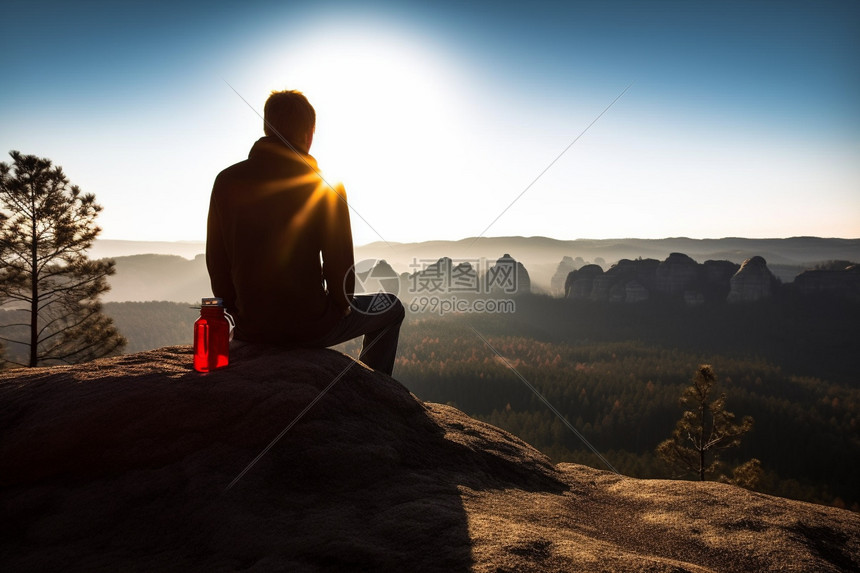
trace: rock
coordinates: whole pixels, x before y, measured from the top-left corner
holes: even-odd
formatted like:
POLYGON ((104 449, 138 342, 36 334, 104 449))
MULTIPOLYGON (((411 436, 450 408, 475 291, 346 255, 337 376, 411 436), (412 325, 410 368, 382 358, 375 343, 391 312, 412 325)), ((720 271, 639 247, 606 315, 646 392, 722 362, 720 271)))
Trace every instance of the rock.
MULTIPOLYGON (((672 253, 667 259, 661 262, 654 259, 622 259, 605 272, 597 265, 587 265, 568 274, 565 284, 565 297, 576 299, 586 299, 599 302, 638 302, 655 298, 682 300, 687 306, 696 306, 707 303, 715 303, 759 300, 773 295, 780 284, 769 271, 763 258, 755 257, 745 262, 743 267, 725 260, 708 260, 702 265, 683 253, 672 253)), ((850 291, 860 293, 860 279, 855 285, 853 277, 860 277, 860 271, 853 274, 847 272, 838 279, 827 278, 822 275, 811 275, 805 279, 800 279, 800 288, 808 292, 826 289, 825 284, 829 284, 834 292, 850 291)))
POLYGON ((704 281, 701 287, 703 297, 706 302, 721 302, 725 301, 730 291, 730 282, 731 278, 739 269, 741 265, 724 260, 706 260, 703 266, 703 271, 704 281))
POLYGON ((495 265, 489 268, 484 278, 484 288, 487 293, 498 296, 503 295, 510 295, 527 294, 531 292, 531 286, 529 274, 523 265, 506 253, 496 261, 495 265))
POLYGON ((577 299, 587 299, 591 297, 594 279, 603 274, 603 269, 599 266, 595 264, 591 264, 583 266, 579 269, 568 274, 565 284, 565 288, 566 298, 577 299))
POLYGON ((467 260, 455 265, 453 259, 446 257, 442 257, 436 261, 417 270, 410 274, 401 274, 400 280, 401 286, 400 295, 407 300, 416 297, 436 297, 440 299, 449 299, 464 296, 481 294, 481 284, 476 270, 467 260))
POLYGON ((655 280, 654 287, 657 292, 673 296, 680 295, 697 281, 699 264, 688 256, 681 253, 671 253, 669 257, 658 265, 655 271, 655 280))
POLYGON ((690 306, 697 306, 701 305, 705 303, 705 297, 703 293, 696 291, 689 290, 684 292, 683 296, 685 305, 690 306))
POLYGON ((633 261, 626 259, 621 259, 604 273, 595 277, 592 289, 591 299, 597 301, 623 302, 625 297, 624 284, 626 281, 631 279, 634 274, 632 265, 633 261))
POLYGON ((573 258, 569 256, 564 256, 562 260, 559 264, 556 271, 551 279, 551 291, 553 295, 558 296, 563 294, 566 296, 565 284, 567 276, 573 271, 577 269, 577 266, 573 258))
MULTIPOLYGON (((631 303, 644 301, 651 297, 649 287, 654 281, 654 270, 659 263, 652 259, 640 259, 634 260, 622 259, 603 274, 597 271, 601 268, 594 265, 588 266, 597 268, 588 270, 595 275, 592 280, 589 298, 594 301, 624 302, 631 303)), ((586 275, 582 278, 586 280, 590 277, 586 275)), ((579 271, 585 271, 585 267, 579 271)), ((586 282, 583 286, 587 286, 586 282)))
POLYGON ((740 268, 730 280, 730 291, 727 298, 729 303, 748 302, 755 302, 772 296, 776 289, 778 282, 768 268, 765 259, 758 255, 744 261, 740 268))
POLYGON ((809 270, 802 273, 794 279, 794 286, 802 295, 825 295, 856 300, 860 299, 860 265, 848 265, 844 269, 824 270, 809 270))
POLYGON ((626 283, 619 281, 611 284, 608 294, 608 301, 612 303, 622 303, 626 301, 626 283))
POLYGON ((733 275, 739 270, 740 266, 727 260, 706 260, 703 265, 705 282, 708 284, 722 285, 728 283, 733 275))
POLYGON ((0 372, 0 566, 3 570, 86 571, 537 571, 846 571, 860 568, 860 516, 850 511, 777 498, 718 483, 634 479, 574 464, 552 465, 548 459, 516 437, 446 406, 421 402, 394 379, 374 372, 334 350, 279 349, 248 346, 233 352, 231 367, 205 375, 192 372, 190 347, 174 347, 71 366, 0 372))
POLYGON ((373 294, 381 292, 388 292, 397 295, 400 291, 400 277, 387 261, 381 259, 374 262, 373 266, 369 269, 363 272, 357 272, 356 277, 355 292, 360 293, 373 294))
POLYGON ((659 267, 661 263, 655 259, 637 259, 634 261, 635 265, 635 272, 637 280, 650 291, 655 288, 656 275, 656 271, 659 267))
POLYGON ((630 303, 634 303, 646 301, 650 298, 650 293, 639 281, 634 279, 625 284, 625 302, 630 303))
MULTIPOLYGON (((450 295, 454 267, 452 259, 448 257, 443 257, 434 262, 420 267, 411 274, 405 284, 401 281, 401 292, 409 297, 424 296, 446 297, 450 295)), ((476 292, 479 287, 477 281, 474 286, 476 292)))
POLYGON ((472 266, 470 262, 464 261, 452 268, 451 290, 455 293, 479 293, 479 278, 476 269, 472 266))
POLYGON ((609 300, 610 296, 610 292, 612 287, 618 278, 609 272, 613 269, 611 268, 605 272, 598 275, 594 276, 592 283, 592 287, 590 296, 590 300, 598 302, 604 302, 609 300))

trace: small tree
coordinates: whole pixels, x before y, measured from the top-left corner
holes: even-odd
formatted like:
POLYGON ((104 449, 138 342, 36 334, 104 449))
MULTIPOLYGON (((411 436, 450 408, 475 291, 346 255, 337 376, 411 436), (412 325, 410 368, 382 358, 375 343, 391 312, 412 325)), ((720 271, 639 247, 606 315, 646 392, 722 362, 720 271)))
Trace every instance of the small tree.
MULTIPOLYGON (((691 472, 703 481, 709 476, 717 475, 720 469, 719 455, 722 450, 738 446, 743 435, 752 429, 754 421, 747 415, 739 425, 735 423, 735 415, 725 410, 725 393, 713 398, 716 376, 710 365, 700 365, 692 381, 692 385, 685 389, 680 400, 682 406, 688 407, 676 425, 671 438, 659 444, 656 450, 658 456, 671 465, 679 468, 684 472, 691 472)), ((748 486, 748 479, 743 483, 748 486)))
POLYGON ((8 361, 24 366, 81 362, 120 352, 126 343, 109 318, 102 313, 98 297, 109 289, 106 278, 115 272, 113 260, 90 261, 85 253, 100 232, 94 221, 101 210, 93 194, 82 194, 78 186, 71 186, 60 166, 53 167, 50 160, 12 151, 13 166, 0 162, 0 305, 17 318, 4 324, 2 340, 8 343, 7 353, 13 344, 28 347, 27 357, 8 361))

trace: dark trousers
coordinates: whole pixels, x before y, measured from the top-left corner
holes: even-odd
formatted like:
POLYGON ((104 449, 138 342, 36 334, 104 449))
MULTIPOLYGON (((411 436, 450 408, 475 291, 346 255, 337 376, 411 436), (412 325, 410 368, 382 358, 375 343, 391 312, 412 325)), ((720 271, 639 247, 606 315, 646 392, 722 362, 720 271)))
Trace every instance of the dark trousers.
POLYGON ((347 315, 342 317, 329 333, 315 340, 310 341, 309 345, 326 347, 333 346, 360 336, 364 335, 363 344, 359 359, 372 369, 390 375, 393 371, 401 324, 405 316, 405 310, 401 302, 395 295, 388 293, 379 293, 371 295, 354 295, 351 305, 353 310, 347 315))

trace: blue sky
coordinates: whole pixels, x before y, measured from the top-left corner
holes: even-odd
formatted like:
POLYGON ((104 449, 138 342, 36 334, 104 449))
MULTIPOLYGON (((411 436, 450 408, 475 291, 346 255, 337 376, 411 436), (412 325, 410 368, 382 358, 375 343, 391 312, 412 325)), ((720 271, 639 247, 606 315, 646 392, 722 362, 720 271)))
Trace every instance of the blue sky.
POLYGON ((178 2, 4 2, 0 56, 4 77, 0 94, 0 148, 48 157, 63 166, 71 180, 96 196, 105 209, 100 218, 104 238, 143 240, 203 240, 210 185, 219 170, 243 158, 262 130, 258 113, 270 89, 303 89, 317 109, 318 125, 313 152, 327 176, 344 181, 353 208, 355 243, 456 239, 478 235, 540 235, 558 238, 860 236, 860 2, 472 2, 313 2, 186 3, 178 2))

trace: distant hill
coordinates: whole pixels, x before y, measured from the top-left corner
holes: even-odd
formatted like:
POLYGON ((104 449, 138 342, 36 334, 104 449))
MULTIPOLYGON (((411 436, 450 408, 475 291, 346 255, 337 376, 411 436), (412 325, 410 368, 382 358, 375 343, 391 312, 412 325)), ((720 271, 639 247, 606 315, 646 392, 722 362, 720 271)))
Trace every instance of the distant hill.
POLYGON ((151 254, 114 257, 117 271, 115 275, 109 278, 111 290, 102 297, 103 302, 150 301, 199 302, 201 298, 212 296, 203 254, 199 255, 191 260, 175 255, 151 254))
POLYGON ((95 241, 89 252, 89 256, 94 259, 105 258, 112 258, 144 254, 176 255, 187 259, 191 259, 205 252, 205 241, 187 241, 169 242, 113 240, 102 239, 95 241))
MULTIPOLYGON (((682 238, 650 239, 560 240, 543 237, 489 237, 476 239, 468 238, 456 241, 429 241, 414 243, 394 243, 376 242, 354 248, 356 261, 367 259, 385 259, 398 273, 418 271, 442 257, 450 257, 455 264, 466 261, 477 267, 480 260, 492 263, 506 252, 525 266, 531 278, 533 290, 550 292, 551 280, 564 256, 581 257, 584 261, 598 264, 606 269, 620 259, 652 258, 663 260, 673 253, 683 253, 700 263, 709 260, 728 260, 737 264, 755 256, 763 257, 774 274, 784 282, 791 282, 795 276, 819 263, 834 260, 860 261, 860 239, 801 237, 782 239, 754 239, 740 238, 698 239, 682 238)), ((110 257, 117 259, 118 274, 110 279, 114 290, 105 297, 105 301, 124 301, 169 300, 188 303, 210 294, 202 253, 206 250, 203 242, 147 242, 98 240, 90 252, 91 258, 110 257)))
POLYGON ((415 243, 393 243, 375 242, 355 249, 364 254, 378 253, 381 258, 397 260, 414 256, 423 257, 441 256, 458 257, 497 257, 497 253, 507 252, 526 263, 559 262, 564 255, 577 256, 593 260, 599 256, 609 263, 624 258, 666 258, 671 252, 681 252, 695 259, 723 259, 738 263, 753 256, 762 256, 771 264, 803 265, 836 258, 851 260, 860 258, 860 239, 801 237, 782 239, 757 239, 735 238, 707 239, 674 238, 656 239, 615 239, 593 240, 588 239, 560 240, 543 237, 490 237, 478 239, 468 238, 456 241, 431 241, 415 243))

